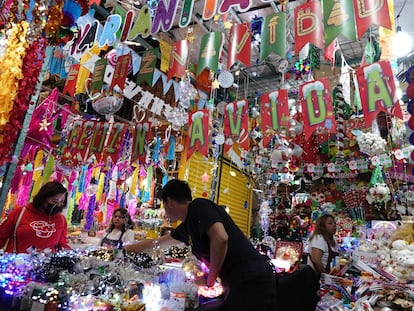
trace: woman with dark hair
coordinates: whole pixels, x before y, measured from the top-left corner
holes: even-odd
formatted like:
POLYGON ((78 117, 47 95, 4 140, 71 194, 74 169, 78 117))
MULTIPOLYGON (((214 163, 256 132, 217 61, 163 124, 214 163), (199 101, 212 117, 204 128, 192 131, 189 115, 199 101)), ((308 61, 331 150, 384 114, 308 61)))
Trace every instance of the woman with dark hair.
POLYGON ((309 254, 308 263, 317 273, 330 273, 331 264, 334 258, 339 255, 337 245, 335 241, 334 236, 336 232, 336 223, 333 215, 326 214, 319 217, 316 222, 314 231, 310 239, 310 250, 309 254))
POLYGON ((52 181, 43 185, 33 199, 33 201, 24 207, 15 208, 0 224, 0 248, 5 248, 5 252, 23 253, 28 252, 29 247, 39 250, 50 249, 54 252, 62 248, 71 249, 67 242, 67 224, 65 216, 60 214, 67 203, 67 190, 60 182, 52 181))
POLYGON ((106 234, 102 240, 101 239, 100 245, 109 248, 113 248, 122 249, 125 242, 126 243, 130 243, 135 241, 135 234, 132 229, 134 224, 128 212, 128 210, 119 208, 114 211, 111 219, 109 228, 106 230, 106 234))

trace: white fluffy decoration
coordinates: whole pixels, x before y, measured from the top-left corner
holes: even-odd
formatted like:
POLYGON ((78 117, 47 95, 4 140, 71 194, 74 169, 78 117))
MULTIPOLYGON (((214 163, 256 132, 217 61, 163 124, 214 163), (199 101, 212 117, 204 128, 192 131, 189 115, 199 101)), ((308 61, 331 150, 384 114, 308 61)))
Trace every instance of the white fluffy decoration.
POLYGON ((390 188, 384 183, 378 183, 380 184, 375 184, 373 187, 369 188, 369 192, 366 196, 366 200, 367 200, 369 204, 371 204, 375 202, 386 202, 390 200, 390 188))
POLYGON ((386 142, 383 138, 378 135, 368 132, 367 133, 361 132, 357 137, 357 141, 361 152, 371 156, 379 155, 384 153, 386 148, 387 143, 386 142))

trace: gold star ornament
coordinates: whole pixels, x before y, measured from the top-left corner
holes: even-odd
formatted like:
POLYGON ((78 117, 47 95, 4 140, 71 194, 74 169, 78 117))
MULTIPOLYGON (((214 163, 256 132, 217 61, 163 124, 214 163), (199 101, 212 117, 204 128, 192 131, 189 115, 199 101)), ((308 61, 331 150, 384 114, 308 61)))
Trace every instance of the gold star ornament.
POLYGON ((214 89, 218 89, 220 85, 219 81, 216 79, 212 82, 212 86, 214 89))

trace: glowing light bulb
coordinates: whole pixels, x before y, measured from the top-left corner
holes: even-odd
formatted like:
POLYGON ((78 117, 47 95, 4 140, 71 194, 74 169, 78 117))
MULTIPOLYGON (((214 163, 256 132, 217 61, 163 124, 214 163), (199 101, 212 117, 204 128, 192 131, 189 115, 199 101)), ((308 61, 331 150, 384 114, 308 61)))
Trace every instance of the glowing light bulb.
POLYGON ((394 56, 398 58, 401 57, 407 56, 412 50, 413 46, 413 38, 407 33, 403 31, 402 30, 400 26, 397 26, 397 31, 393 39, 392 45, 393 51, 394 56))

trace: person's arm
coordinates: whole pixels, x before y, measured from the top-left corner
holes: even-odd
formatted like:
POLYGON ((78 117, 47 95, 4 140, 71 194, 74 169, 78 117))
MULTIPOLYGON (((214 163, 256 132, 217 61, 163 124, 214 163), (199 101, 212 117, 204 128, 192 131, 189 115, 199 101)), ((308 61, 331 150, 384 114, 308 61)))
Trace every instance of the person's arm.
POLYGON ((127 253, 135 253, 146 252, 151 250, 154 248, 155 242, 159 247, 163 248, 167 248, 180 243, 182 242, 176 240, 172 238, 170 234, 168 234, 155 239, 149 239, 141 241, 136 243, 130 244, 124 246, 124 251, 127 253))
POLYGON ((124 243, 126 243, 130 244, 134 242, 135 242, 135 232, 133 230, 129 229, 124 233, 124 235, 122 239, 124 243))
POLYGON ((62 233, 59 241, 58 246, 60 249, 71 249, 71 246, 68 244, 67 239, 67 224, 65 216, 62 215, 63 220, 62 229, 62 233))
POLYGON ((227 254, 228 246, 228 235, 222 223, 220 222, 216 222, 208 229, 207 234, 210 240, 210 255, 209 274, 207 280, 207 286, 213 286, 220 272, 227 254))
POLYGON ((315 247, 312 247, 310 252, 311 260, 315 269, 315 271, 320 273, 324 273, 326 272, 322 262, 323 250, 320 249, 315 247))
POLYGON ((7 242, 12 243, 14 242, 12 241, 8 241, 10 240, 8 239, 13 239, 13 233, 15 225, 17 218, 20 213, 20 209, 18 209, 19 211, 17 214, 17 209, 13 209, 10 213, 0 224, 0 248, 1 250, 5 246, 7 242))

